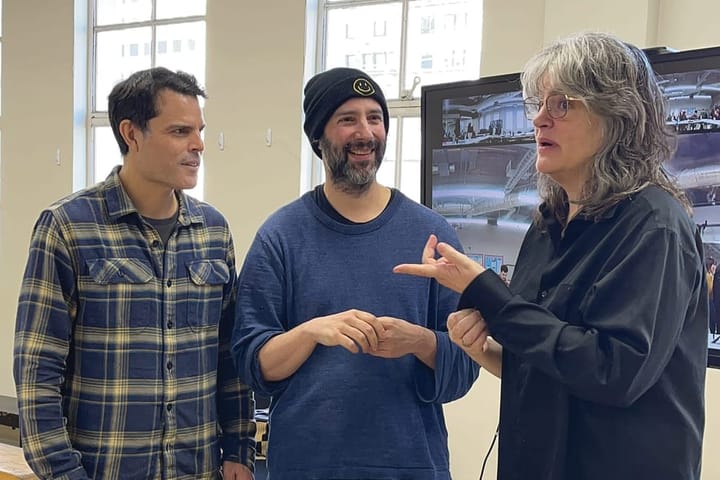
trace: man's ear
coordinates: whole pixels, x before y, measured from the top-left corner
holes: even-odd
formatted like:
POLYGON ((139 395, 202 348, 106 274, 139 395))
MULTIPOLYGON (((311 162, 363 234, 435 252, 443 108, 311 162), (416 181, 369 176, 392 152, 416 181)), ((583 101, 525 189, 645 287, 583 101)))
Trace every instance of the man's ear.
POLYGON ((125 142, 128 146, 129 150, 139 151, 139 139, 138 137, 141 133, 137 126, 128 119, 123 119, 120 123, 118 127, 119 132, 125 142))

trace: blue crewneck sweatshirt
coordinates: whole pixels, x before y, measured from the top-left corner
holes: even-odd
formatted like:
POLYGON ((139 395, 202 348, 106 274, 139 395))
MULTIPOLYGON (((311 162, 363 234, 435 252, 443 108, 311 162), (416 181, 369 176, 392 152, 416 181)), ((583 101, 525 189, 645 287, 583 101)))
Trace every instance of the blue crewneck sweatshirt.
POLYGON ((271 479, 396 479, 431 480, 449 479, 449 456, 442 404, 465 395, 478 375, 478 367, 457 347, 449 341, 445 319, 457 306, 457 295, 432 280, 392 273, 392 267, 400 263, 417 263, 429 234, 460 248, 454 231, 441 216, 397 193, 382 213, 371 222, 360 224, 341 223, 324 213, 308 194, 275 212, 261 227, 247 255, 240 277, 233 354, 242 378, 260 394, 272 396, 268 450, 268 469, 271 479), (378 358, 364 353, 354 354, 340 347, 317 346, 309 358, 291 377, 279 382, 266 382, 261 375, 257 359, 258 351, 269 339, 311 319, 353 309, 396 317, 435 330, 437 339, 436 369, 432 370, 411 355, 395 359, 378 358))

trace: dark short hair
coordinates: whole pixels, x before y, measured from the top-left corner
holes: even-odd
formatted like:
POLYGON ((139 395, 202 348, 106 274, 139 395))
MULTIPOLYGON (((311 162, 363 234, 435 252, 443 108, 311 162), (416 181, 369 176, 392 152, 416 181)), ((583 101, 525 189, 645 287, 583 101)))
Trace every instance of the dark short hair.
POLYGON ((123 156, 128 153, 129 148, 119 131, 119 125, 124 120, 129 120, 143 131, 147 129, 148 122, 158 114, 156 104, 159 95, 165 88, 183 95, 207 98, 206 92, 201 88, 193 75, 180 71, 175 72, 163 67, 155 67, 145 70, 137 71, 124 80, 115 85, 108 97, 108 112, 111 128, 123 156))
POLYGON ((508 273, 509 271, 508 265, 504 264, 500 266, 500 271, 503 272, 508 273))

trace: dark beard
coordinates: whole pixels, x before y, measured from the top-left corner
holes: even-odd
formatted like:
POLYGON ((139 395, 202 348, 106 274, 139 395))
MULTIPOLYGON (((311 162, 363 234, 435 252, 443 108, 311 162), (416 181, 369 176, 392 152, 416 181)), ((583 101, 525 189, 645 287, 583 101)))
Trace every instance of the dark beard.
POLYGON ((323 160, 333 184, 344 193, 358 195, 366 192, 375 181, 377 171, 382 163, 386 145, 384 141, 373 140, 369 141, 356 141, 345 144, 341 148, 337 148, 323 136, 320 140, 320 146, 323 156, 323 160), (363 162, 356 165, 351 164, 348 160, 348 152, 367 149, 374 150, 375 156, 374 161, 363 162))

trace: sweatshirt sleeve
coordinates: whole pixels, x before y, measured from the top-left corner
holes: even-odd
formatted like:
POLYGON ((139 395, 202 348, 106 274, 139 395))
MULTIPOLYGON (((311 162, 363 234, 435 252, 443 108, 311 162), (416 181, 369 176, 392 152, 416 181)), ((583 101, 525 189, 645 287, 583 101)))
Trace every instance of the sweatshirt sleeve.
POLYGON ((284 316, 287 295, 284 289, 284 270, 280 255, 262 238, 262 232, 258 232, 249 250, 239 276, 237 299, 235 310, 235 323, 232 340, 232 354, 241 378, 259 394, 265 396, 273 396, 285 388, 290 379, 275 382, 264 381, 260 368, 258 356, 260 349, 273 337, 286 331, 287 322, 284 316))
POLYGON ((513 294, 494 273, 487 271, 476 277, 463 294, 460 306, 477 308, 485 319, 494 338, 507 349, 565 385, 578 397, 614 406, 628 406, 644 394, 658 379, 674 352, 688 315, 693 315, 689 301, 702 287, 704 279, 691 245, 682 245, 676 233, 666 228, 657 228, 646 232, 616 261, 614 267, 603 275, 585 292, 578 292, 573 285, 558 285, 556 310, 565 308, 564 318, 560 318, 551 310, 513 294), (571 298, 582 298, 573 302, 574 308, 566 308, 571 298))
MULTIPOLYGON (((457 311, 458 295, 449 289, 440 285, 432 279, 428 304, 428 328, 434 331, 437 341, 436 361, 434 370, 430 369, 421 362, 417 360, 417 389, 419 398, 425 402, 431 403, 435 402, 446 403, 462 397, 469 391, 479 374, 479 365, 470 358, 464 351, 450 340, 447 327, 447 319, 451 312, 457 311)), ((448 242, 455 248, 462 252, 462 248, 453 232, 446 237, 448 242)))

